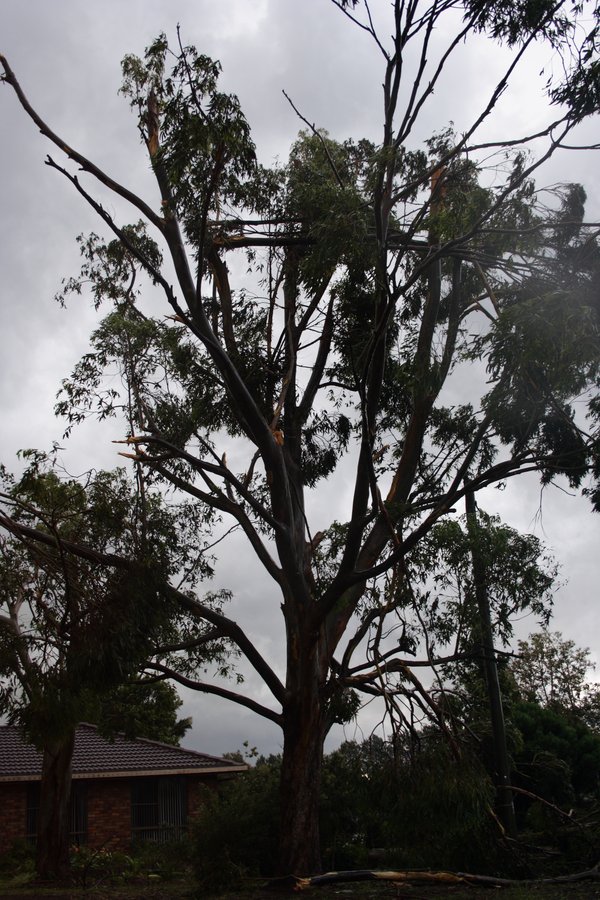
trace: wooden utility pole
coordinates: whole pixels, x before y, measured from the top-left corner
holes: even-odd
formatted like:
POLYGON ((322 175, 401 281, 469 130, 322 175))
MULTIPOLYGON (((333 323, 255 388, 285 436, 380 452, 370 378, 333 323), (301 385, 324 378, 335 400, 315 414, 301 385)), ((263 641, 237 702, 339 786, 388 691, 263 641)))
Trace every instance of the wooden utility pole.
POLYGON ((473 491, 467 491, 465 497, 468 532, 472 539, 471 550, 475 595, 478 611, 481 652, 492 728, 494 755, 495 779, 497 795, 497 812, 507 835, 512 838, 517 838, 517 831, 512 790, 510 786, 510 766, 507 748, 504 713, 495 651, 488 592, 487 587, 486 566, 478 545, 477 536, 479 527, 475 497, 473 491))

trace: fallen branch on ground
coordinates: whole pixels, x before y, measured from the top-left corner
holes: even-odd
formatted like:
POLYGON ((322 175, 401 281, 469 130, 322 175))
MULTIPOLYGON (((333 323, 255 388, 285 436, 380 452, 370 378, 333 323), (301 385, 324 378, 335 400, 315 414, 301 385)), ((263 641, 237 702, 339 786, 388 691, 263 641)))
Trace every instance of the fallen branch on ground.
POLYGON ((460 872, 405 871, 356 870, 332 872, 305 878, 292 875, 270 880, 265 887, 275 890, 288 889, 297 892, 313 887, 318 887, 335 883, 363 881, 383 881, 411 883, 423 882, 453 885, 459 884, 470 885, 483 885, 493 887, 504 887, 540 884, 558 884, 600 880, 600 861, 595 866, 582 872, 548 878, 522 880, 460 872))

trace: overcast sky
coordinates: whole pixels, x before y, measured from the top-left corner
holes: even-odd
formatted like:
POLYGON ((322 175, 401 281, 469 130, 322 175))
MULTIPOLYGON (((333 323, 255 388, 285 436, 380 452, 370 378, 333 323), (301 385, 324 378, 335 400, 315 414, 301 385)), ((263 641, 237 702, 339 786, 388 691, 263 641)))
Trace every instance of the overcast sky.
MULTIPOLYGON (((148 164, 126 101, 118 95, 121 59, 128 51, 142 55, 146 45, 163 30, 173 40, 179 22, 184 40, 223 63, 223 87, 238 93, 264 164, 284 159, 301 125, 282 94, 284 88, 304 115, 335 137, 380 139, 382 66, 376 47, 327 0, 104 0, 92 4, 75 0, 2 0, 0 11, 1 47, 33 105, 52 128, 106 171, 156 203, 148 164)), ((64 311, 52 300, 62 277, 78 272, 79 263, 75 236, 101 226, 62 176, 42 164, 47 152, 59 156, 22 112, 11 89, 0 90, 0 169, 2 204, 0 208, 0 422, 0 460, 13 469, 18 448, 48 448, 53 440, 62 440, 63 425, 52 414, 57 389, 85 348, 96 317, 84 301, 64 311)), ((557 556, 565 585, 557 592, 553 627, 599 655, 598 577, 600 570, 600 519, 583 500, 551 486, 542 493, 533 478, 490 493, 480 502, 517 528, 537 534, 557 556)), ((419 140, 453 120, 458 130, 469 124, 506 57, 498 47, 480 40, 464 46, 429 106, 416 136, 419 140)), ((214 754, 235 749, 246 739, 268 753, 280 749, 279 731, 252 714, 211 699, 186 696, 185 713, 194 716, 194 730, 185 743, 214 754)), ((247 620, 260 649, 282 663, 278 597, 262 580, 242 540, 238 541, 220 583, 235 590, 235 615, 247 620)), ((557 60, 544 48, 535 49, 530 67, 519 70, 514 88, 503 97, 487 138, 533 131, 548 114, 536 97, 536 80, 543 67, 545 77, 557 67, 557 60)), ((116 465, 115 426, 77 430, 64 451, 69 472, 116 465)), ((600 219, 600 188, 591 152, 556 156, 538 177, 538 181, 580 180, 588 191, 590 217, 600 219)), ((372 0, 383 38, 391 31, 387 1, 372 0)), ((582 141, 593 139, 598 120, 582 129, 582 141)), ((519 623, 521 636, 536 628, 534 620, 519 623)), ((329 507, 337 501, 324 488, 321 501, 329 507)), ((352 725, 346 731, 347 737, 362 736, 352 725)), ((367 732, 373 719, 365 716, 361 724, 367 732)))

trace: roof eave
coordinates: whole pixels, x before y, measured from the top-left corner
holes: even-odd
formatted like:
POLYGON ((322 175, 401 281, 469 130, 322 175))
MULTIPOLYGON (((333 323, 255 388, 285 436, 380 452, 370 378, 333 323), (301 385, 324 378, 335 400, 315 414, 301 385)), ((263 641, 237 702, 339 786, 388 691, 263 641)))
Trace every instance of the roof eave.
MULTIPOLYGON (((194 775, 199 776, 225 774, 235 774, 248 771, 249 766, 245 765, 227 767, 203 768, 179 768, 145 769, 102 771, 76 772, 72 773, 72 780, 90 780, 141 777, 175 776, 180 775, 190 776, 194 775)), ((41 773, 31 773, 15 775, 0 775, 0 783, 31 782, 41 781, 41 773)))

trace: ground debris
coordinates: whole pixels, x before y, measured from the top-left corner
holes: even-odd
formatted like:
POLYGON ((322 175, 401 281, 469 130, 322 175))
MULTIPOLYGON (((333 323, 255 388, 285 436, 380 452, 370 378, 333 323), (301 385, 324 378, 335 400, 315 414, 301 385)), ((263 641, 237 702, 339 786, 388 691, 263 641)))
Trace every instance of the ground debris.
POLYGON ((264 886, 265 890, 299 892, 311 888, 346 883, 372 881, 412 884, 428 883, 443 886, 451 886, 455 885, 493 887, 516 887, 572 884, 577 882, 600 881, 600 862, 590 869, 572 874, 545 878, 523 880, 461 872, 414 870, 382 871, 374 870, 355 870, 330 872, 310 877, 301 877, 292 875, 271 879, 264 886))

